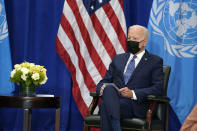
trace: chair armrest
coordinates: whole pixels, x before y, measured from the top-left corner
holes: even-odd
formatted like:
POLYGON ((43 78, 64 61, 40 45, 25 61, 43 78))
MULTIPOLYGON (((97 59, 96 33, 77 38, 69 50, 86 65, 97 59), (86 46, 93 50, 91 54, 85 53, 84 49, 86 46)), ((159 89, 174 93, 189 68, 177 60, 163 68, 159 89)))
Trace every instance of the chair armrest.
POLYGON ((170 102, 170 98, 166 96, 158 96, 150 95, 148 96, 147 97, 148 102, 149 101, 153 101, 163 103, 169 103, 170 102))
POLYGON ((97 96, 98 97, 95 91, 91 92, 90 91, 90 96, 94 96, 93 97, 97 96))
POLYGON ((151 129, 152 117, 154 111, 157 103, 165 103, 169 104, 170 99, 168 98, 170 97, 164 96, 159 96, 149 95, 148 97, 147 95, 147 100, 151 102, 149 108, 147 112, 146 120, 148 124, 148 130, 150 130, 151 129))
POLYGON ((96 93, 97 92, 90 92, 90 96, 94 97, 93 98, 91 103, 89 107, 88 108, 87 115, 92 115, 98 103, 99 98, 96 93))

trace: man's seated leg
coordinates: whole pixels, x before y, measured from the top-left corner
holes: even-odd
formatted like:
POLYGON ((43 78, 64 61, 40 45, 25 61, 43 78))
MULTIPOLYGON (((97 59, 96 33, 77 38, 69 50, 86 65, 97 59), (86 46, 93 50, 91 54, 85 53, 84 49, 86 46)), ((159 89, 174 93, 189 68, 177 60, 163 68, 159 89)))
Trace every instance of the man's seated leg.
POLYGON ((132 101, 134 101, 128 98, 126 98, 120 97, 120 119, 128 118, 132 118, 134 116, 133 112, 132 101))
POLYGON ((103 100, 100 105, 100 109, 101 123, 101 131, 112 131, 113 129, 111 125, 111 120, 109 115, 107 111, 106 112, 106 108, 103 102, 103 100))
POLYGON ((112 119, 112 125, 113 131, 121 131, 120 122, 120 120, 114 119, 112 119))
POLYGON ((102 97, 102 101, 100 106, 101 124, 101 130, 104 131, 109 131, 113 129, 112 125, 112 121, 113 121, 113 125, 115 129, 120 129, 120 122, 119 124, 120 116, 120 110, 119 95, 117 91, 112 87, 111 86, 107 86, 104 90, 102 97))

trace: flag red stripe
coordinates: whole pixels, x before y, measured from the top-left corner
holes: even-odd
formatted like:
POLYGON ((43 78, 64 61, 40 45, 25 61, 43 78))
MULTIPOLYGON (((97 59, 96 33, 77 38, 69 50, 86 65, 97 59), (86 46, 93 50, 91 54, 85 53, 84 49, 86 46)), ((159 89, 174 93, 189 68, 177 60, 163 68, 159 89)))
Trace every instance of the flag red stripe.
POLYGON ((125 45, 126 41, 125 42, 126 38, 126 37, 119 21, 114 11, 113 10, 113 9, 109 3, 105 5, 104 4, 103 8, 112 25, 117 34, 119 40, 121 45, 122 45, 122 48, 126 51, 125 45))
POLYGON ((70 7, 73 12, 76 19, 76 21, 78 25, 83 39, 87 47, 88 51, 90 54, 90 56, 93 62, 94 62, 97 69, 101 76, 104 76, 106 71, 105 65, 103 63, 97 52, 94 47, 87 29, 84 23, 83 22, 82 17, 79 12, 80 12, 76 2, 75 0, 69 0, 67 1, 70 7))
POLYGON ((56 49, 58 54, 61 58, 66 66, 68 67, 70 71, 72 71, 73 88, 74 89, 72 89, 74 97, 74 98, 78 107, 80 107, 79 109, 83 117, 87 116, 86 115, 86 112, 88 108, 84 101, 83 100, 82 96, 81 95, 79 87, 76 80, 76 69, 74 65, 73 65, 71 60, 70 57, 67 52, 62 45, 62 44, 57 37, 56 42, 56 49))
POLYGON ((91 17, 92 22, 96 32, 100 39, 107 52, 111 58, 112 60, 113 58, 116 53, 115 49, 108 37, 108 36, 103 28, 103 27, 97 17, 96 14, 93 14, 91 17))
POLYGON ((91 76, 86 67, 85 62, 80 52, 80 47, 78 42, 75 36, 75 35, 74 31, 72 27, 65 16, 63 15, 62 14, 62 19, 61 24, 64 31, 67 35, 73 44, 73 46, 77 56, 78 56, 79 64, 80 65, 78 65, 83 75, 85 84, 86 84, 87 88, 91 91, 93 90, 90 88, 94 88, 96 85, 93 80, 91 76))

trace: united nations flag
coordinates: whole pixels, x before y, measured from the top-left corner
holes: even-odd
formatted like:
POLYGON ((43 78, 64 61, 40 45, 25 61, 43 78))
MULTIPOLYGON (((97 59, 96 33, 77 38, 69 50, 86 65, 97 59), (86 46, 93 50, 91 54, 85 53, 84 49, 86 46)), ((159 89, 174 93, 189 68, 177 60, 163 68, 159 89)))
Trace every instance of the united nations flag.
POLYGON ((185 119, 194 106, 197 102, 197 69, 196 71, 197 63, 197 0, 154 0, 153 3, 150 15, 149 23, 148 27, 150 32, 150 39, 149 43, 147 47, 151 52, 160 56, 164 59, 164 65, 170 65, 172 68, 171 76, 170 77, 168 91, 167 93, 171 100, 171 106, 178 117, 181 123, 183 123, 185 119))
POLYGON ((8 34, 8 29, 6 17, 4 2, 4 0, 0 0, 0 95, 10 95, 12 93, 14 89, 14 85, 13 84, 9 82, 10 73, 12 68, 11 67, 12 64, 11 63, 10 48, 8 34))

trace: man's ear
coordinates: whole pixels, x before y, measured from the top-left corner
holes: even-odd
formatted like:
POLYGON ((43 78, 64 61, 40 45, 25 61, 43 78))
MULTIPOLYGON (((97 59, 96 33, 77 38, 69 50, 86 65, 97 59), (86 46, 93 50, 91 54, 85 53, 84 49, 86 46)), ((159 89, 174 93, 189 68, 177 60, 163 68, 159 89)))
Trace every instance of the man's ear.
POLYGON ((143 46, 145 47, 147 45, 148 41, 146 38, 143 42, 143 46))

